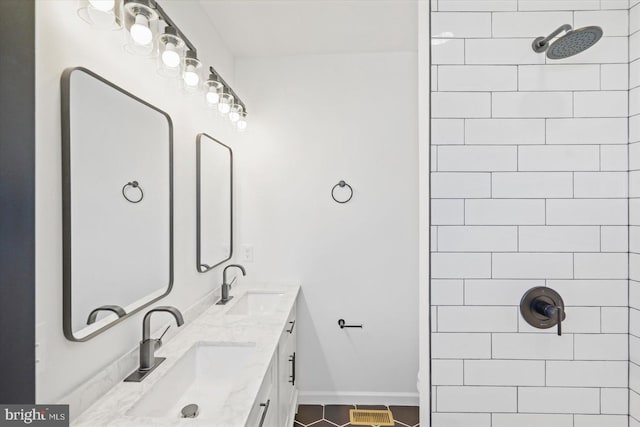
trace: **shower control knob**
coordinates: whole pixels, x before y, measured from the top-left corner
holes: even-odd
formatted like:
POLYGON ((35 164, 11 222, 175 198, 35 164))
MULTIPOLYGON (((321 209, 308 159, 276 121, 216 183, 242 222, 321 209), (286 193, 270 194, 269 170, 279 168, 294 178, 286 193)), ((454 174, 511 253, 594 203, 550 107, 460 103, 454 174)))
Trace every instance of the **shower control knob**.
POLYGON ((566 317, 564 303, 561 297, 555 290, 545 287, 535 287, 528 290, 524 295, 520 304, 520 310, 523 317, 530 325, 540 329, 546 329, 557 326, 557 334, 562 336, 562 323, 566 317))

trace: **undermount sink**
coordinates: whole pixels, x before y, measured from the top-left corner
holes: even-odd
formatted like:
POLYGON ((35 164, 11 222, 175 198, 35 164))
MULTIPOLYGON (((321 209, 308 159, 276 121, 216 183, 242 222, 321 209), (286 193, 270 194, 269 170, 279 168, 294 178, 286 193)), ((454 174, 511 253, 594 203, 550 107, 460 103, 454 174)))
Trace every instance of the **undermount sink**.
POLYGON ((274 312, 281 302, 283 292, 249 291, 238 300, 230 309, 226 314, 239 315, 265 314, 274 312))
POLYGON ((182 409, 191 404, 198 405, 199 414, 196 419, 214 419, 218 416, 230 394, 237 385, 238 374, 246 367, 247 358, 255 351, 255 342, 243 343, 201 342, 193 345, 159 381, 151 387, 149 391, 128 411, 127 415, 132 416, 177 419, 182 418, 182 409))

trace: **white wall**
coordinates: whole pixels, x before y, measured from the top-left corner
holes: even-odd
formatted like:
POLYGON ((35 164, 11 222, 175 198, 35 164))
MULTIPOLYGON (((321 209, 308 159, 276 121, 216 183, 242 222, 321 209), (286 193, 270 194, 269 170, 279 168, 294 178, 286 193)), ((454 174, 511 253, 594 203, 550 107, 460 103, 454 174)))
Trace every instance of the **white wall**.
POLYGON ((433 34, 452 33, 451 40, 433 46, 432 141, 432 341, 434 400, 433 425, 486 427, 534 425, 627 427, 628 418, 627 147, 628 45, 628 1, 477 1, 437 0, 432 16, 433 34), (532 38, 548 33, 561 24, 602 25, 606 36, 590 50, 567 60, 551 61, 531 50, 532 38), (562 337, 530 327, 519 314, 518 304, 527 288, 547 285, 563 295, 567 317, 562 337))
MULTIPOLYGON (((122 45, 123 33, 94 30, 76 15, 77 2, 57 0, 36 2, 36 205, 36 297, 38 356, 41 362, 37 370, 37 401, 44 403, 55 402, 129 351, 137 347, 141 332, 141 315, 137 315, 85 343, 68 342, 62 335, 62 256, 61 149, 60 74, 65 67, 84 66, 170 114, 174 125, 174 225, 175 275, 173 292, 160 303, 172 305, 184 310, 220 284, 220 271, 204 274, 196 273, 195 154, 195 137, 198 132, 205 132, 233 146, 239 138, 225 123, 201 107, 201 101, 182 94, 175 83, 163 80, 155 74, 155 61, 132 56, 124 52, 122 45)), ((205 64, 214 64, 226 78, 233 74, 233 60, 224 49, 214 30, 208 24, 197 2, 181 1, 179 7, 177 2, 162 2, 165 9, 175 18, 199 49, 199 54, 205 64)))
POLYGON ((354 393, 346 400, 417 401, 416 378, 418 367, 418 214, 417 57, 416 53, 339 55, 234 60, 196 2, 164 1, 163 6, 199 48, 199 55, 206 64, 213 64, 244 98, 251 116, 249 132, 239 138, 225 123, 200 108, 200 102, 181 93, 177 87, 155 75, 155 62, 126 54, 122 47, 122 33, 96 31, 76 16, 76 1, 37 1, 37 316, 40 365, 37 374, 37 401, 54 403, 139 344, 141 315, 136 316, 85 343, 71 343, 62 336, 62 294, 59 77, 65 67, 82 65, 171 114, 174 124, 174 218, 175 272, 174 291, 160 303, 186 308, 220 283, 220 271, 204 275, 195 272, 195 134, 204 131, 233 147, 236 172, 236 260, 242 244, 254 245, 255 262, 246 264, 249 277, 258 280, 300 280, 303 284, 299 318, 300 388, 311 399, 335 398, 339 393, 354 393), (356 192, 351 203, 340 206, 330 199, 330 188, 342 178, 351 184, 356 192), (363 330, 339 330, 337 319, 366 325, 363 330))
POLYGON ((237 243, 254 245, 254 263, 245 263, 248 275, 267 280, 298 279, 302 284, 298 318, 299 385, 303 402, 336 402, 340 393, 352 393, 344 401, 382 401, 389 403, 408 397, 417 404, 416 377, 418 366, 418 165, 417 122, 417 56, 414 52, 389 54, 356 54, 237 59, 236 79, 247 99, 251 121, 246 140, 236 147, 238 222, 237 243), (355 189, 352 201, 341 206, 331 199, 330 190, 342 178, 355 189), (351 323, 364 323, 364 329, 339 330, 337 322, 340 317, 351 323))

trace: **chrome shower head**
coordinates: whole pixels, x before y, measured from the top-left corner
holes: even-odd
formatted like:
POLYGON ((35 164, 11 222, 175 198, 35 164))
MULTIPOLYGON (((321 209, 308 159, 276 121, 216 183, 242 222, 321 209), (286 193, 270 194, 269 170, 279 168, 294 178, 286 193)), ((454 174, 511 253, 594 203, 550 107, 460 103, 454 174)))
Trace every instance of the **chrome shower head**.
POLYGON ((563 59, 577 54, 589 48, 599 41, 603 35, 603 30, 597 26, 590 26, 571 31, 554 42, 551 45, 547 51, 547 57, 550 59, 563 59))
POLYGON ((535 39, 532 45, 534 51, 539 53, 546 52, 548 59, 563 59, 578 54, 589 48, 599 41, 603 35, 603 31, 601 27, 597 26, 589 26, 573 30, 570 25, 565 24, 546 37, 539 37, 535 39), (552 39, 563 31, 567 33, 550 44, 552 39))

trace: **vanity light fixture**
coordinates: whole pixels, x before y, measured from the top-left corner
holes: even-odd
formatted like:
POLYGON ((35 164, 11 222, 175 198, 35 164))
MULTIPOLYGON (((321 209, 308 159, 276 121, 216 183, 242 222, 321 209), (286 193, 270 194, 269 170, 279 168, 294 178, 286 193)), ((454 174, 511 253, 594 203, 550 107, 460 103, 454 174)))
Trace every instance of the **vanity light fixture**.
POLYGON ((223 92, 220 97, 218 105, 218 111, 223 117, 230 113, 232 104, 234 103, 234 96, 230 92, 226 86, 223 92))
POLYGON ((239 121, 241 113, 243 112, 243 106, 239 104, 235 103, 231 105, 229 115, 229 120, 233 123, 235 123, 239 121))
POLYGON ((201 81, 202 63, 198 60, 196 51, 190 50, 186 52, 183 67, 183 72, 182 76, 185 91, 194 92, 199 90, 201 81))
POLYGON ((141 55, 152 55, 154 48, 154 36, 158 25, 159 15, 152 6, 151 0, 124 0, 124 20, 126 32, 126 50, 131 53, 141 55))
POLYGON ((179 77, 180 67, 183 60, 185 47, 185 42, 178 36, 177 31, 174 27, 167 26, 162 34, 158 37, 158 73, 166 77, 179 77))
POLYGON ((205 96, 211 98, 211 101, 216 101, 216 104, 207 102, 208 107, 217 107, 219 114, 223 117, 227 115, 232 123, 239 132, 243 131, 247 126, 247 111, 245 105, 235 93, 229 84, 227 84, 224 80, 216 71, 213 67, 209 67, 210 75, 208 80, 205 85, 214 80, 221 85, 219 91, 210 95, 208 91, 205 96))
POLYGON ((115 6, 115 0, 88 0, 89 5, 97 10, 104 12, 109 12, 113 10, 115 6))
POLYGON ((214 74, 210 74, 208 80, 204 83, 205 89, 205 99, 206 105, 210 108, 214 108, 218 103, 224 86, 218 79, 218 77, 214 74))
POLYGON ((180 65, 182 50, 184 47, 184 42, 177 36, 177 32, 173 27, 167 26, 164 33, 160 39, 161 44, 159 47, 160 56, 163 64, 169 67, 174 68, 180 65))
POLYGON ((97 28, 111 30, 116 30, 121 28, 122 16, 122 0, 79 0, 79 7, 77 12, 80 18, 91 25, 97 28))
POLYGON ((246 130, 247 126, 247 114, 244 110, 240 113, 240 117, 239 119, 236 123, 236 128, 239 132, 243 132, 246 130))
POLYGON ((247 110, 245 105, 231 88, 213 67, 209 67, 210 74, 204 82, 203 66, 196 53, 196 48, 163 9, 157 0, 77 0, 81 3, 77 14, 84 20, 93 25, 114 29, 125 28, 125 50, 131 53, 150 57, 157 56, 159 74, 166 77, 180 77, 185 92, 196 93, 204 89, 205 104, 208 108, 217 109, 222 116, 227 116, 238 131, 244 130, 247 125, 247 110), (156 37, 162 28, 161 20, 165 30, 156 37))
POLYGON ((135 17, 135 23, 131 26, 130 31, 131 36, 133 40, 136 44, 143 45, 147 45, 152 42, 153 38, 153 34, 150 28, 149 21, 147 17, 142 14, 137 14, 135 17))

